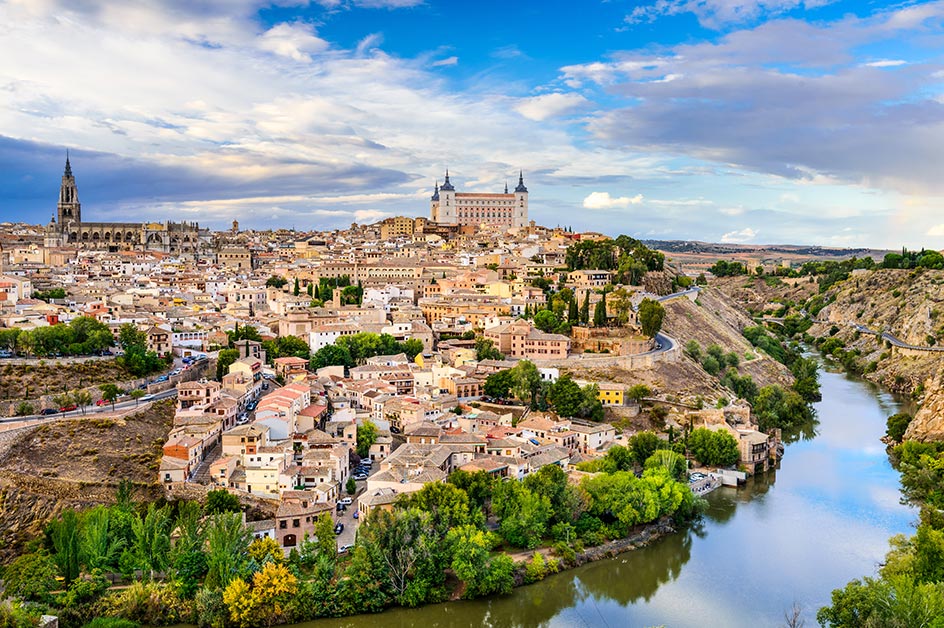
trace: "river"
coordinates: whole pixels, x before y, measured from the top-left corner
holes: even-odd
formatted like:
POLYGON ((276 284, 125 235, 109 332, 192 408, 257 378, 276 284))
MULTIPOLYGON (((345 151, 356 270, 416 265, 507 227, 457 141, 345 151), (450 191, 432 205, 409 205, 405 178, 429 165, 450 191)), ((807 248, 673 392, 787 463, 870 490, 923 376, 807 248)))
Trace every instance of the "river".
POLYGON ((539 583, 517 589, 511 595, 484 600, 452 602, 415 609, 394 609, 378 615, 309 622, 303 628, 398 626, 442 627, 447 626, 592 626, 749 627, 785 625, 784 613, 797 602, 807 626, 814 626, 816 609, 829 602, 830 592, 851 579, 872 574, 885 555, 889 536, 910 532, 917 512, 900 504, 898 474, 890 466, 880 437, 884 434, 886 417, 900 410, 899 401, 867 383, 840 373, 821 371, 822 401, 816 405, 818 424, 810 426, 789 443, 780 469, 752 480, 743 489, 722 488, 708 496, 709 507, 701 521, 646 548, 555 575, 539 583))

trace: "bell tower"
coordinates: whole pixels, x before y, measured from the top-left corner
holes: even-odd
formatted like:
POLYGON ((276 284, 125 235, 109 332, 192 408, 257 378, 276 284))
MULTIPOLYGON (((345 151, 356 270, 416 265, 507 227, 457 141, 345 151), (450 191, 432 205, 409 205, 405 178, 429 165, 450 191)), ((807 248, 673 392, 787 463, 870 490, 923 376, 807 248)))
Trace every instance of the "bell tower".
POLYGON ((68 152, 67 156, 64 173, 62 177, 57 210, 58 223, 60 230, 66 231, 70 223, 77 226, 81 224, 81 207, 78 196, 75 180, 71 168, 68 152))

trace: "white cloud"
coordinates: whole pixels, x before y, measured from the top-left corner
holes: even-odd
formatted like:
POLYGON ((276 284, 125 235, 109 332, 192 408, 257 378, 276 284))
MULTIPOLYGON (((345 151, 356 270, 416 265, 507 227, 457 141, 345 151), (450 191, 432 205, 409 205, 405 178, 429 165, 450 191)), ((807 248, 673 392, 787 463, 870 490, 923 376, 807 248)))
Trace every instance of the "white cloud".
POLYGON ((863 65, 867 67, 885 68, 886 67, 896 67, 906 65, 907 61, 903 60, 891 59, 883 59, 865 63, 863 65))
POLYGON ((328 46, 327 42, 315 35, 313 29, 310 25, 302 23, 281 23, 272 27, 261 36, 259 44, 260 48, 300 62, 311 62, 311 55, 324 51, 328 46))
POLYGON ((944 237, 944 223, 938 224, 931 227, 926 233, 926 235, 934 237, 944 237))
POLYGON ((572 113, 586 106, 590 102, 580 94, 572 93, 551 93, 520 100, 513 108, 524 117, 536 121, 542 121, 550 118, 572 113))
POLYGON ((728 232, 722 235, 721 240, 722 243, 743 243, 751 241, 756 237, 757 233, 754 229, 749 228, 745 228, 738 231, 734 231, 728 232))
POLYGON ((589 209, 603 209, 624 208, 630 205, 640 204, 643 200, 643 196, 639 194, 633 197, 613 197, 607 192, 593 192, 583 199, 583 207, 589 209))
POLYGON ((433 62, 430 64, 432 67, 453 66, 458 64, 458 56, 452 56, 433 62))
POLYGON ((722 214, 726 216, 737 216, 742 214, 746 211, 743 207, 733 206, 728 207, 723 207, 718 211, 722 214))

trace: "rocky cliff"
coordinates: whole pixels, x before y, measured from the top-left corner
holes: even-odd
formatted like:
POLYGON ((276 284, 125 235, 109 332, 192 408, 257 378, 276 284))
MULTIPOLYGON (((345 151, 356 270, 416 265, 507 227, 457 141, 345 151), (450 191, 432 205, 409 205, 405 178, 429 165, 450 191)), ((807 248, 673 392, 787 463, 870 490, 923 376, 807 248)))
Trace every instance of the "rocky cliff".
POLYGON ((904 436, 905 440, 932 441, 944 440, 944 369, 938 371, 937 375, 929 381, 922 404, 908 428, 904 436))

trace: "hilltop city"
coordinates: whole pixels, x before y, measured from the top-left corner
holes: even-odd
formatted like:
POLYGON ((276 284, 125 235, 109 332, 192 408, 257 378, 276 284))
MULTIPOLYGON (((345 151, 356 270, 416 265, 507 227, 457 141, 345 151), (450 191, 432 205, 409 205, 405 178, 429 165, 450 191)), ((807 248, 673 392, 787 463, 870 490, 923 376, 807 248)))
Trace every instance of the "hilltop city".
MULTIPOLYGON (((24 500, 4 514, 6 552, 23 553, 48 519, 31 514, 41 508, 56 518, 46 532, 56 551, 22 554, 13 564, 38 560, 70 583, 108 570, 116 578, 174 583, 218 600, 219 621, 252 625, 438 601, 453 587, 467 597, 503 592, 562 568, 650 542, 698 514, 705 495, 725 485, 735 487, 780 466, 785 450, 781 429, 802 430, 814 420, 811 404, 820 398, 816 363, 788 341, 802 338, 853 371, 904 383, 899 361, 863 361, 872 349, 847 349, 836 321, 868 334, 871 316, 848 321, 820 313, 836 298, 821 294, 839 281, 863 279, 880 268, 939 267, 944 261, 937 252, 887 254, 881 263, 840 252, 779 247, 773 261, 693 243, 655 249, 632 237, 539 226, 529 215, 529 192, 522 170, 513 189, 494 193, 458 192, 448 173, 433 185, 426 217, 399 216, 329 231, 210 229, 188 222, 105 223, 85 221, 72 162, 67 156, 55 213, 47 225, 0 224, 0 413, 3 419, 1 484, 24 500), (378 567, 385 597, 374 606, 348 584, 372 555, 449 539, 449 553, 434 558, 420 580, 396 583, 394 567, 378 567), (84 535, 119 511, 139 499, 137 526, 152 526, 167 555, 144 548, 145 529, 128 528, 112 553, 70 555, 62 535, 72 519, 84 535), (239 589, 264 576, 289 587, 307 577, 328 578, 330 607, 272 607, 239 589), (477 568, 448 567, 465 543, 480 554, 477 568), (180 534, 191 534, 199 568, 184 567, 180 534), (411 542, 384 533, 415 524, 411 542), (456 570, 461 586, 446 580, 446 568, 456 570)), ((148 623, 196 620, 185 596, 175 614, 148 615, 148 623)), ((133 594, 103 585, 99 594, 116 603, 133 594)), ((890 337, 904 352, 937 352, 890 337)), ((90 619, 101 607, 79 605, 90 619)))

